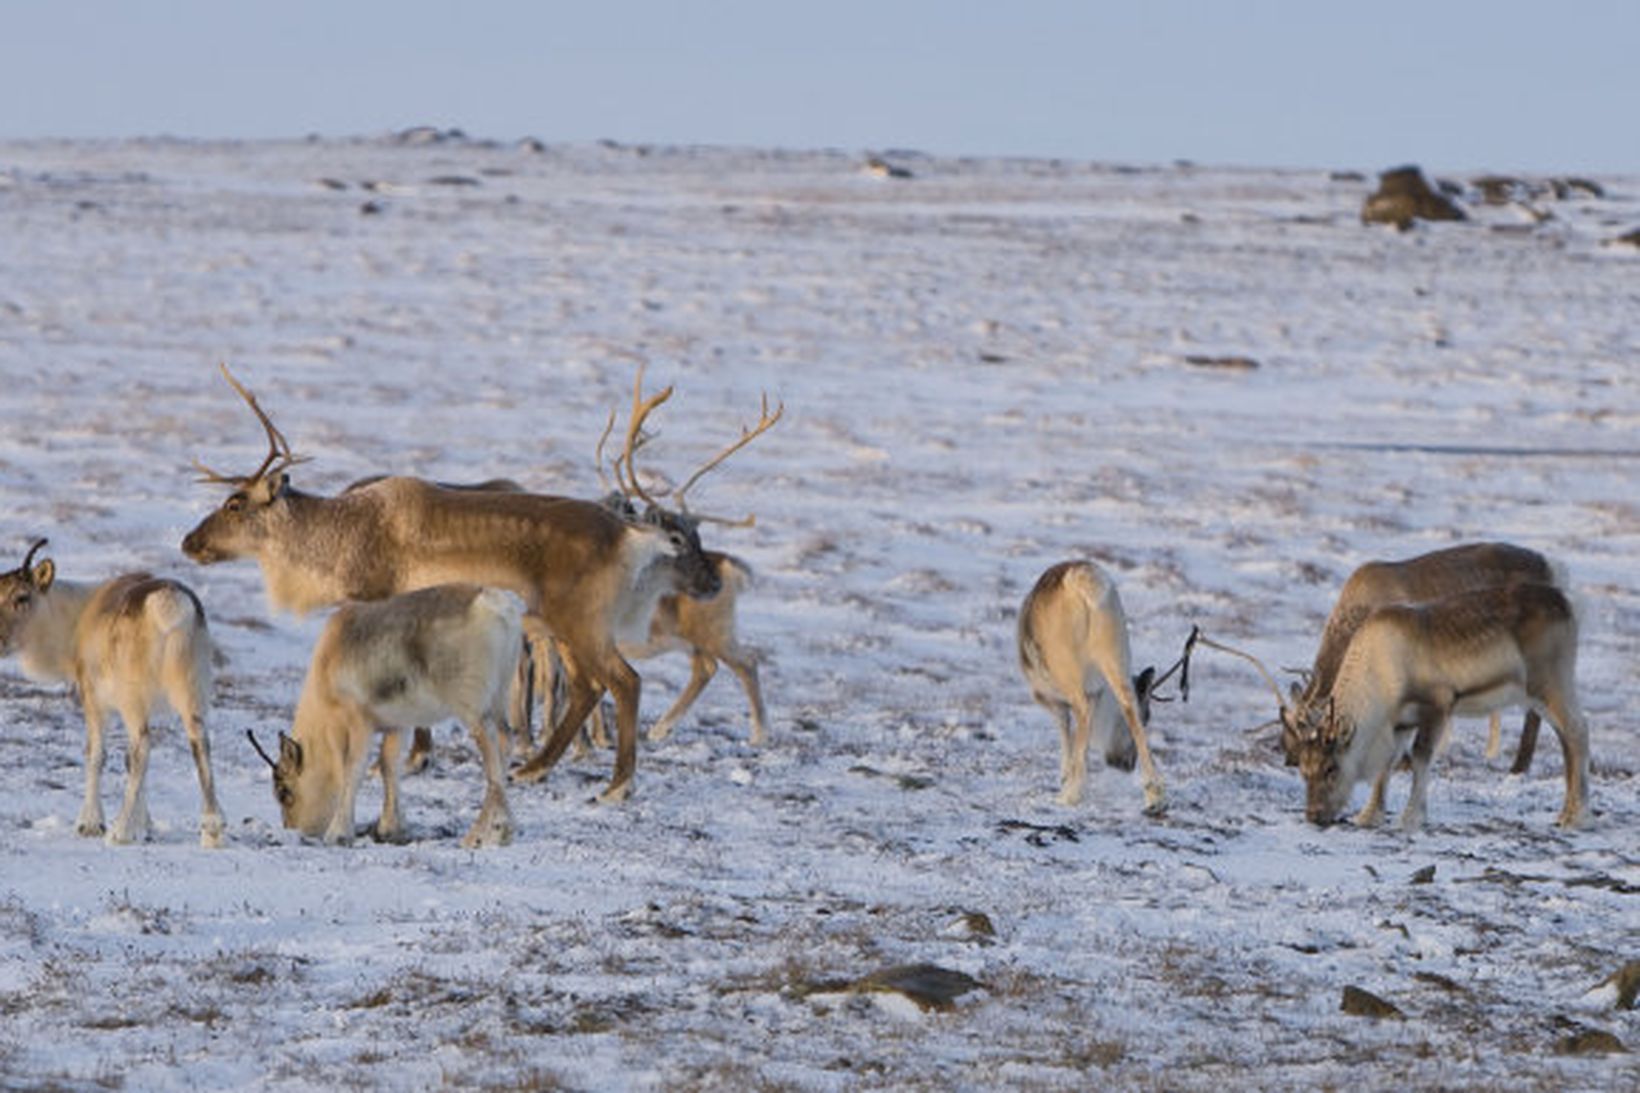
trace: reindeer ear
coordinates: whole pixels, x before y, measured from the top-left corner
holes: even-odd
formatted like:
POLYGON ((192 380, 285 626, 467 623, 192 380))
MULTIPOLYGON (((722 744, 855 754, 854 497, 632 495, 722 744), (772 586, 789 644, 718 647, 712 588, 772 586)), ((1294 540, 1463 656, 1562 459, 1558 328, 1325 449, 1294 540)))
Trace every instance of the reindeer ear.
POLYGON ((31 572, 31 581, 37 590, 43 592, 49 589, 54 580, 55 574, 54 562, 48 558, 38 563, 31 572))
POLYGON ((292 770, 300 771, 303 763, 303 752, 302 745, 281 731, 279 738, 281 765, 289 765, 292 770))
POLYGON ((1148 666, 1132 679, 1135 695, 1142 698, 1149 695, 1156 675, 1156 670, 1154 666, 1148 666))

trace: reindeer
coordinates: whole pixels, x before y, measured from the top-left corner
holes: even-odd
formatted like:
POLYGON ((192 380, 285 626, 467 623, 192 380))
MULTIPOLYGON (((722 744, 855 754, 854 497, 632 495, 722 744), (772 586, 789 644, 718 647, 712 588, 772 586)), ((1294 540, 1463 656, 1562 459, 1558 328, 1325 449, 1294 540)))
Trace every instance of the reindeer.
POLYGON ((107 833, 107 842, 116 845, 146 840, 150 826, 145 784, 149 753, 149 714, 162 700, 180 717, 188 736, 202 795, 201 846, 220 847, 225 823, 216 795, 204 716, 212 685, 212 646, 201 601, 186 585, 142 573, 129 573, 98 584, 57 580, 52 560, 32 561, 48 540, 34 541, 19 568, 0 576, 0 656, 18 652, 25 672, 36 679, 72 682, 80 698, 87 731, 85 795, 75 828, 79 834, 92 837, 105 833, 100 784, 105 755, 104 726, 109 709, 118 710, 129 738, 123 807, 107 833))
MULTIPOLYGON (((1377 607, 1395 603, 1422 603, 1469 590, 1525 582, 1564 586, 1564 575, 1556 565, 1537 552, 1502 542, 1464 544, 1399 561, 1370 561, 1357 568, 1346 581, 1326 623, 1314 663, 1302 687, 1293 684, 1290 704, 1281 701, 1282 748, 1289 766, 1296 764, 1298 723, 1306 719, 1308 707, 1326 699, 1354 632, 1377 607)), ((1536 711, 1528 710, 1511 773, 1524 774, 1530 766, 1541 721, 1536 711)), ((1498 714, 1493 712, 1486 756, 1494 759, 1501 749, 1501 722, 1498 714)))
MULTIPOLYGON (((279 609, 303 613, 348 599, 373 600, 437 584, 460 581, 504 588, 518 594, 548 632, 564 662, 568 681, 567 709, 548 742, 513 775, 517 780, 538 781, 555 764, 604 689, 616 699, 617 751, 614 775, 598 800, 618 803, 630 793, 635 763, 640 680, 618 649, 619 642, 644 635, 658 598, 670 592, 705 598, 717 594, 721 581, 705 560, 693 525, 656 504, 636 522, 626 521, 594 502, 527 493, 451 490, 414 478, 388 477, 333 498, 307 494, 292 488, 288 468, 300 461, 254 398, 224 367, 223 374, 255 413, 269 439, 269 453, 250 475, 229 476, 199 465, 205 480, 231 486, 229 498, 185 537, 181 549, 201 565, 250 556, 260 564, 271 603, 279 609)), ((673 393, 670 387, 644 400, 641 368, 635 383, 627 446, 635 446, 645 417, 673 393)))
POLYGON ((1018 624, 1018 651, 1021 668, 1036 701, 1048 709, 1059 725, 1061 740, 1061 805, 1075 805, 1080 799, 1085 778, 1087 748, 1096 727, 1107 764, 1132 771, 1136 755, 1143 772, 1146 812, 1159 813, 1164 807, 1163 783, 1152 758, 1145 733, 1151 697, 1158 683, 1153 666, 1132 677, 1127 620, 1114 582, 1092 561, 1069 561, 1056 564, 1043 572, 1021 607, 1018 624), (1120 731, 1118 709, 1128 731, 1120 731))
POLYGON ((1303 708, 1295 725, 1298 764, 1307 784, 1306 817, 1317 825, 1330 822, 1346 807, 1355 782, 1374 779, 1374 794, 1355 821, 1363 826, 1376 823, 1382 812, 1382 784, 1394 760, 1410 752, 1414 783, 1399 823, 1409 832, 1420 826, 1425 816, 1429 762, 1454 716, 1481 716, 1523 701, 1552 723, 1562 743, 1566 783, 1565 803, 1558 822, 1564 828, 1576 827, 1585 819, 1589 762, 1587 729, 1576 697, 1575 672, 1578 623, 1568 597, 1554 585, 1528 582, 1471 590, 1428 603, 1383 605, 1371 611, 1356 628, 1338 666, 1326 700, 1303 708))
POLYGON ((353 840, 356 795, 370 756, 372 737, 382 733, 383 806, 372 832, 383 841, 404 841, 397 772, 401 730, 451 716, 461 721, 472 734, 483 761, 485 792, 479 816, 461 841, 465 848, 506 845, 512 838, 512 822, 505 795, 505 769, 496 729, 503 717, 509 685, 522 652, 522 603, 508 592, 460 583, 432 586, 377 601, 345 604, 328 620, 317 641, 296 711, 291 735, 279 734, 279 760, 271 759, 248 729, 251 744, 272 770, 273 788, 285 826, 338 845, 353 840))
MULTIPOLYGON (((723 552, 707 550, 703 556, 720 577, 720 593, 706 600, 668 594, 660 599, 644 640, 622 644, 620 652, 630 660, 645 660, 676 650, 690 653, 691 677, 683 692, 651 728, 648 736, 651 741, 663 741, 714 677, 719 661, 728 665, 747 696, 751 717, 750 743, 757 746, 766 740, 766 712, 760 685, 756 654, 738 641, 735 613, 738 597, 753 577, 744 561, 723 552)), ((766 399, 760 421, 706 462, 676 489, 645 493, 631 467, 631 450, 611 461, 617 487, 613 488, 604 469, 603 449, 616 419, 612 411, 595 451, 595 466, 606 491, 602 503, 628 520, 636 517, 639 499, 652 506, 656 495, 671 498, 681 516, 694 524, 713 523, 731 527, 751 527, 755 522, 755 515, 734 521, 689 511, 686 493, 705 475, 780 420, 781 411, 769 415, 766 399)), ((595 707, 593 715, 594 736, 602 736, 602 711, 595 707)))

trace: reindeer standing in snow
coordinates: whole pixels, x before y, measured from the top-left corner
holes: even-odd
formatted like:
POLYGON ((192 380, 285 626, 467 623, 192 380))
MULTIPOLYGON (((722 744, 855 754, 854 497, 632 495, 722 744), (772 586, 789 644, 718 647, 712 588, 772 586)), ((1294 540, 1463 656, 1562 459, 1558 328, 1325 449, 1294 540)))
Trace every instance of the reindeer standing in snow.
POLYGON ((1107 764, 1131 771, 1136 757, 1142 769, 1146 811, 1159 812, 1164 806, 1163 783, 1152 758, 1145 732, 1151 695, 1157 683, 1154 667, 1132 676, 1127 620, 1114 582, 1093 562, 1075 561, 1058 563, 1044 572, 1024 601, 1018 620, 1018 649, 1021 668, 1036 700, 1054 715, 1061 734, 1061 804, 1072 805, 1080 800, 1086 773, 1086 752, 1096 727, 1107 764))
POLYGON ((1405 830, 1417 829, 1425 817, 1429 762, 1454 716, 1480 716, 1524 702, 1551 722, 1562 744, 1567 794, 1558 824, 1576 828, 1586 817, 1589 765, 1588 731, 1577 699, 1575 673, 1578 627, 1573 608, 1563 592, 1550 584, 1524 583, 1463 592, 1431 603, 1386 605, 1373 610, 1354 631, 1325 701, 1310 703, 1293 726, 1299 766, 1307 785, 1306 815, 1314 823, 1330 823, 1347 805, 1355 782, 1373 779, 1375 793, 1355 820, 1362 825, 1376 823, 1382 811, 1382 783, 1396 758, 1410 753, 1413 775, 1412 793, 1399 821, 1405 830))
POLYGON ((200 600, 186 585, 142 573, 127 574, 99 584, 58 580, 52 560, 32 561, 47 540, 33 543, 20 567, 0 576, 0 656, 18 652, 25 672, 38 679, 71 682, 78 692, 86 725, 84 801, 75 828, 81 835, 94 836, 105 833, 99 783, 105 758, 104 729, 108 711, 117 709, 127 729, 128 753, 123 807, 106 834, 110 845, 145 841, 150 825, 145 783, 149 755, 150 713, 164 701, 185 725, 195 763, 203 802, 200 830, 201 846, 219 847, 225 826, 215 791, 204 717, 212 686, 212 646, 200 600))
POLYGON ((297 707, 291 735, 279 734, 279 760, 268 757, 252 734, 251 743, 272 769, 274 793, 286 826, 335 844, 353 841, 356 796, 377 734, 385 734, 382 745, 383 806, 373 832, 384 841, 402 841, 397 761, 402 729, 454 716, 469 728, 482 758, 486 788, 479 816, 462 841, 466 847, 506 845, 513 833, 505 792, 505 769, 496 729, 504 716, 509 687, 522 652, 522 602, 508 592, 466 584, 433 586, 383 600, 345 604, 329 619, 317 642, 297 707))

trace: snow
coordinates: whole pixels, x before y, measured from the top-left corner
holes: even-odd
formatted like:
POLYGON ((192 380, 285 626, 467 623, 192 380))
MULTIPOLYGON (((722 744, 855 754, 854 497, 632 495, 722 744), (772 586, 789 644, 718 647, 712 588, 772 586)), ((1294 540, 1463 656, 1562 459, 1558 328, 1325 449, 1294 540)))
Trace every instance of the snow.
MULTIPOLYGON (((1636 1019, 1589 994, 1640 945, 1640 741, 1631 712, 1640 696, 1638 253, 1604 243, 1640 222, 1640 178, 1600 178, 1608 196, 1551 203, 1554 218, 1527 231, 1509 208, 1402 234, 1357 223, 1368 183, 1314 172, 911 157, 912 180, 872 179, 844 152, 356 141, 294 143, 44 142, 0 144, 0 482, 12 550, 46 534, 62 575, 82 580, 147 567, 197 588, 227 659, 211 722, 228 846, 197 847, 198 794, 181 730, 163 725, 150 763, 152 842, 118 849, 75 836, 84 734, 70 695, 0 668, 0 1085, 175 1087, 929 1088, 1483 1087, 1613 1089, 1635 1080, 1617 1057, 1556 1054, 1562 1036, 1588 1026, 1640 1044, 1636 1019), (324 848, 281 830, 264 767, 243 738, 286 730, 319 619, 271 615, 253 563, 193 567, 176 545, 222 493, 196 482, 191 459, 237 473, 261 459, 261 430, 214 369, 228 360, 309 462, 292 473, 319 493, 383 470, 457 481, 509 475, 538 490, 597 495, 592 451, 607 410, 629 399, 635 354, 678 393, 658 412, 650 465, 676 480, 755 418, 761 391, 786 403, 786 420, 697 487, 700 507, 757 525, 706 534, 758 573, 741 602, 741 632, 761 650, 772 740, 751 748, 743 696, 725 671, 666 742, 641 747, 634 799, 614 808, 589 802, 611 773, 609 753, 561 764, 542 785, 513 787, 514 846, 462 851, 481 775, 464 731, 441 725, 434 769, 404 786, 412 845, 324 848), (1094 557, 1118 579, 1142 661, 1170 662, 1193 622, 1282 666, 1308 663, 1334 591, 1355 564, 1481 538, 1516 540, 1565 563, 1584 613, 1579 675, 1595 758, 1590 826, 1560 833, 1561 755, 1547 729, 1529 776, 1482 758, 1483 722, 1460 723, 1419 834, 1305 825, 1302 784, 1258 726, 1273 714, 1267 688, 1241 661, 1198 653, 1190 702, 1157 706, 1151 736, 1171 807, 1145 819, 1136 776, 1094 767, 1080 807, 1057 806, 1058 737, 1018 676, 1013 615, 1040 570, 1065 557, 1094 557), (896 995, 827 989, 903 963, 934 963, 982 982, 949 1012, 923 1012, 896 995), (1410 1019, 1384 1022, 1338 1012, 1347 984, 1381 995, 1410 1019), (1187 359, 1236 356, 1256 369, 1199 367, 1187 359), (952 927, 980 913, 996 934, 952 927)), ((679 656, 644 663, 646 717, 654 718, 689 675, 679 656)))

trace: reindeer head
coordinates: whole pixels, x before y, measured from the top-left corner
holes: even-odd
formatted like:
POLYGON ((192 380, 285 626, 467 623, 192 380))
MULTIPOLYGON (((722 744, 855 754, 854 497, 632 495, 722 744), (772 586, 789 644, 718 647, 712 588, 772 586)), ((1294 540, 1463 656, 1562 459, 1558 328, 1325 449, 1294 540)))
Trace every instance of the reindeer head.
POLYGON ((196 460, 195 464, 202 476, 200 481, 230 486, 232 490, 228 498, 185 537, 181 548, 187 556, 201 564, 209 564, 253 553, 265 536, 270 517, 284 498, 289 488, 288 467, 305 460, 293 454, 285 438, 262 409, 253 395, 241 385, 224 364, 220 367, 225 378, 247 403, 263 427, 269 443, 269 452, 259 467, 249 475, 226 475, 212 470, 196 460))
POLYGON ((306 767, 304 750, 301 744, 283 732, 279 733, 279 757, 277 761, 268 756, 251 730, 247 729, 246 734, 253 748, 270 768, 274 798, 281 809, 282 826, 314 836, 321 834, 330 817, 330 811, 311 778, 303 777, 306 767))
POLYGON ((1325 702, 1312 702, 1304 708, 1305 719, 1295 730, 1294 760, 1306 782, 1306 819, 1322 826, 1333 822, 1347 806, 1355 779, 1346 775, 1355 725, 1339 714, 1330 696, 1325 702))
POLYGON ((55 575, 54 563, 49 559, 44 559, 35 566, 33 559, 36 553, 47 544, 47 540, 41 537, 31 545, 21 565, 17 568, 0 576, 0 656, 9 655, 14 649, 22 632, 38 607, 40 597, 49 590, 55 575))
POLYGON ((689 512, 684 496, 700 478, 776 423, 783 413, 783 405, 770 414, 765 394, 758 425, 743 428, 741 436, 714 456, 676 489, 645 490, 635 466, 635 456, 653 437, 642 430, 649 413, 672 396, 673 388, 668 386, 646 400, 642 395, 643 369, 640 365, 635 382, 632 403, 623 450, 609 463, 616 482, 613 490, 604 469, 603 448, 614 427, 616 415, 612 410, 594 453, 598 473, 606 488, 602 506, 633 524, 655 529, 665 535, 676 573, 678 591, 698 599, 709 599, 721 590, 721 574, 701 546, 697 528, 705 521, 733 526, 751 526, 754 516, 736 522, 689 512), (664 507, 656 497, 671 497, 677 508, 664 507))

